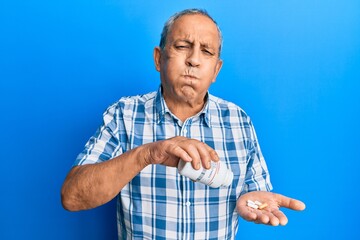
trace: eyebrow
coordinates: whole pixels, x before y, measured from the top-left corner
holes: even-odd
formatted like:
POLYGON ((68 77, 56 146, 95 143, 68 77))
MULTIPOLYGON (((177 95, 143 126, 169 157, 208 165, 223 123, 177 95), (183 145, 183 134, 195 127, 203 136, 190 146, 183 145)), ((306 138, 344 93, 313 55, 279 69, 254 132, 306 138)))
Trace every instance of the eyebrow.
MULTIPOLYGON (((193 42, 187 39, 181 39, 177 40, 174 42, 175 44, 179 42, 184 42, 188 44, 193 45, 193 42)), ((212 47, 207 43, 202 43, 199 45, 203 48, 214 49, 216 48, 212 47)))
POLYGON ((188 44, 192 44, 190 45, 194 44, 189 40, 185 39, 179 39, 174 41, 175 44, 180 42, 184 42, 188 44))

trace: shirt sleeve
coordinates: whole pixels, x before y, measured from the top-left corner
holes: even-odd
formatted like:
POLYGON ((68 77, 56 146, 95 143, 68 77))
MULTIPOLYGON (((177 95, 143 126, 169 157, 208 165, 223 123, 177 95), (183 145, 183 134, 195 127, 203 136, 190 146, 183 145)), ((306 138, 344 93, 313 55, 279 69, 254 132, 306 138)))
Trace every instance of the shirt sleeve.
POLYGON ((247 192, 256 191, 272 191, 272 185, 270 181, 270 177, 268 169, 264 158, 261 151, 255 131, 255 130, 251 121, 249 121, 250 127, 250 137, 252 140, 250 149, 249 149, 247 169, 245 177, 245 181, 243 189, 241 195, 247 192))
POLYGON ((98 128, 95 134, 90 138, 86 144, 84 149, 77 157, 75 161, 74 166, 81 165, 98 163, 103 162, 110 159, 123 153, 123 149, 121 147, 119 139, 119 130, 121 123, 119 116, 119 112, 118 108, 116 104, 111 106, 104 112, 102 125, 98 128))

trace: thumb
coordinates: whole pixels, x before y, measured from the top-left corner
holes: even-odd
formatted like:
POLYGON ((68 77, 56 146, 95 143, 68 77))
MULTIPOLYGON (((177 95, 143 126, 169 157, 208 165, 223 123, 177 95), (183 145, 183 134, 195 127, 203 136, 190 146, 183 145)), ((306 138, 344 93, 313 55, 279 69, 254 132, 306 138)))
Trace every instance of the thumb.
POLYGON ((288 208, 294 210, 301 211, 305 209, 306 207, 304 203, 302 201, 295 199, 284 196, 280 194, 277 194, 276 199, 277 197, 277 202, 278 202, 280 207, 283 207, 288 208))

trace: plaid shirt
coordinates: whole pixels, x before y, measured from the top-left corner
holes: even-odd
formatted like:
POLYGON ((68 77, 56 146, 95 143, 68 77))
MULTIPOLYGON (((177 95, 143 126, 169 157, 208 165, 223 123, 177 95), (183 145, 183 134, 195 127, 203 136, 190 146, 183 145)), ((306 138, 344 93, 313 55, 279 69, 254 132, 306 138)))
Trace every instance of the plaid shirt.
POLYGON ((103 116, 103 123, 94 136, 90 138, 83 151, 77 158, 75 165, 91 164, 106 161, 143 144, 166 139, 176 136, 182 136, 200 140, 215 149, 220 158, 234 172, 234 180, 230 187, 212 188, 179 175, 176 168, 159 165, 151 165, 146 167, 125 186, 118 195, 117 208, 118 235, 120 239, 234 239, 238 226, 238 215, 236 211, 236 202, 241 194, 251 191, 270 191, 272 188, 266 164, 261 153, 253 126, 249 118, 243 110, 234 104, 208 94, 206 105, 200 113, 182 122, 173 115, 166 105, 160 90, 145 95, 122 98, 107 109, 103 116))

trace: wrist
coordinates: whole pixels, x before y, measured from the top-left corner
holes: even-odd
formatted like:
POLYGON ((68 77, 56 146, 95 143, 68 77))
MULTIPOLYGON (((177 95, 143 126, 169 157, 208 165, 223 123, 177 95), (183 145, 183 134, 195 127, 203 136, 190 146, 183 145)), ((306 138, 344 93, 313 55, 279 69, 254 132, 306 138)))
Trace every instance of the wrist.
POLYGON ((149 144, 144 144, 144 145, 137 147, 135 151, 137 152, 137 157, 139 165, 140 168, 142 169, 146 167, 151 164, 152 164, 150 150, 149 144))

